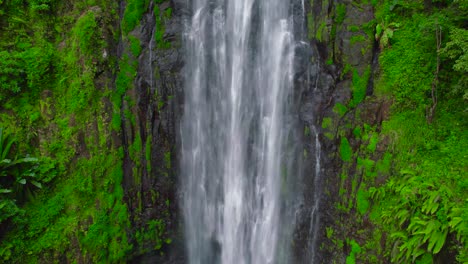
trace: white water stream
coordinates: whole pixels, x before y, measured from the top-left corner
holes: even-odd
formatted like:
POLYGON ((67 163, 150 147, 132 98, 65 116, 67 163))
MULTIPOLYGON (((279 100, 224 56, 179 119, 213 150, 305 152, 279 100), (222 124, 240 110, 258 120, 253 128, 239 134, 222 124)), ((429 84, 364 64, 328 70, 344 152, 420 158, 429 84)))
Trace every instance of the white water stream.
POLYGON ((202 264, 220 263, 227 264, 257 263, 262 264, 288 262, 295 220, 293 207, 287 197, 299 196, 290 182, 298 178, 292 168, 297 157, 292 157, 288 140, 293 129, 290 113, 292 107, 294 48, 296 41, 292 33, 292 20, 289 10, 291 0, 192 0, 190 9, 193 14, 188 22, 184 39, 186 54, 184 111, 181 126, 182 156, 181 164, 183 200, 182 204, 189 263, 202 264))

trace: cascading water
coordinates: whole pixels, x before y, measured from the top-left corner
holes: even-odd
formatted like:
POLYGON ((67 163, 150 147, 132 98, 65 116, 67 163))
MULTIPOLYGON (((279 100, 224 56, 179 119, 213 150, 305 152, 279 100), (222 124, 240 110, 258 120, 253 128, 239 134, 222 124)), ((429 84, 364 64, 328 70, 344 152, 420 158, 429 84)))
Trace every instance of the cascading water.
POLYGON ((293 21, 288 0, 192 0, 191 7, 192 16, 188 22, 185 37, 186 58, 184 111, 181 126, 182 159, 181 164, 183 200, 183 207, 189 263, 224 263, 229 264, 290 262, 289 250, 294 229, 295 216, 294 199, 301 196, 295 193, 300 182, 298 164, 301 158, 295 146, 297 120, 294 116, 293 105, 294 52, 296 41, 292 33, 293 21))

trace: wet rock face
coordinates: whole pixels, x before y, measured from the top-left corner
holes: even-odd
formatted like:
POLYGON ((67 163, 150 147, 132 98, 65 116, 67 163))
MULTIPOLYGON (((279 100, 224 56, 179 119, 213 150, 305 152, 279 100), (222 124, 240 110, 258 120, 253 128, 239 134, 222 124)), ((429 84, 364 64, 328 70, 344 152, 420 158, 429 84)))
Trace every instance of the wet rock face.
POLYGON ((140 241, 135 241, 132 263, 180 263, 183 259, 183 241, 181 240, 180 221, 177 192, 177 167, 178 161, 177 144, 177 129, 179 117, 179 104, 182 92, 182 76, 183 58, 181 44, 181 40, 183 29, 182 18, 184 10, 182 0, 173 0, 150 4, 149 12, 144 14, 140 24, 129 35, 136 37, 140 41, 141 51, 137 59, 138 66, 133 89, 128 91, 121 111, 124 117, 122 126, 123 130, 121 136, 124 148, 124 182, 125 198, 131 215, 132 225, 131 233, 144 232, 159 232, 160 239, 164 241, 159 249, 154 250, 160 242, 154 240, 140 241), (161 232, 148 229, 148 224, 152 221, 162 221, 163 228, 161 232), (166 242, 169 237, 172 241, 166 242))
MULTIPOLYGON (((372 26, 367 26, 374 18, 372 5, 368 4, 358 4, 349 0, 337 1, 313 0, 305 1, 308 44, 310 48, 307 53, 299 46, 297 56, 307 58, 297 60, 300 69, 306 69, 298 74, 296 81, 296 85, 300 91, 299 115, 304 127, 315 126, 318 131, 321 144, 321 180, 315 183, 306 177, 314 176, 315 165, 315 158, 312 154, 304 159, 304 185, 306 190, 304 197, 304 207, 310 206, 312 199, 308 193, 314 192, 314 184, 321 185, 320 202, 320 225, 317 244, 318 251, 315 258, 315 263, 344 263, 350 250, 345 246, 340 250, 330 242, 325 231, 327 227, 335 231, 335 238, 345 241, 346 237, 353 229, 352 223, 354 215, 342 215, 335 206, 341 199, 339 194, 341 181, 340 175, 343 164, 339 154, 340 136, 352 133, 352 127, 364 123, 376 125, 384 118, 388 104, 381 102, 364 102, 356 108, 349 107, 345 116, 341 116, 333 110, 338 103, 348 107, 353 99, 353 73, 363 77, 366 71, 370 71, 370 77, 367 86, 366 96, 372 95, 372 76, 377 65, 375 44, 372 33, 372 26), (354 114, 355 110, 365 113, 361 119, 354 114), (326 118, 332 125, 323 125, 326 118)), ((303 242, 307 240, 302 234, 307 233, 310 227, 310 216, 306 216, 298 225, 295 253, 298 257, 306 255, 307 249, 303 242)), ((308 153, 314 153, 313 135, 304 134, 304 150, 308 153)), ((353 148, 359 148, 359 142, 351 142, 353 148)), ((357 165, 350 164, 351 169, 357 165)))

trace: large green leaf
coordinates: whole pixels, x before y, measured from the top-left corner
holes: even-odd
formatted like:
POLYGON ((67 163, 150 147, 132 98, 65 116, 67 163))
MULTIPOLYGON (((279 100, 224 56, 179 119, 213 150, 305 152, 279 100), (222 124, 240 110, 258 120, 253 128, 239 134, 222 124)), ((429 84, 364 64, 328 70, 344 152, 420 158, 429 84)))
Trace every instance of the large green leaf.
POLYGON ((31 183, 37 187, 40 188, 42 188, 42 184, 39 182, 32 180, 31 179, 31 183))
POLYGON ((36 158, 32 157, 27 157, 25 158, 21 158, 14 161, 15 164, 26 163, 34 163, 40 161, 36 158))
POLYGON ((436 242, 434 247, 433 252, 435 254, 439 253, 443 246, 444 246, 448 232, 448 229, 446 229, 441 236, 438 236, 438 238, 436 242))

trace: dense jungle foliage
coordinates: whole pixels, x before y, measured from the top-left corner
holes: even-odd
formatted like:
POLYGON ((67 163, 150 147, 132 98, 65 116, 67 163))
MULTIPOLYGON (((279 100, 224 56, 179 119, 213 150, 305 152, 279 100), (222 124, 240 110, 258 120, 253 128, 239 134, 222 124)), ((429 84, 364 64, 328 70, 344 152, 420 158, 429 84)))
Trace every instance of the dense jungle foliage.
POLYGON ((394 166, 391 176, 384 185, 371 189, 370 196, 375 203, 374 216, 388 234, 388 247, 392 261, 400 263, 431 263, 433 259, 439 263, 453 263, 456 258, 459 263, 468 263, 468 184, 467 161, 468 154, 467 113, 468 91, 468 1, 387 1, 377 9, 376 17, 377 23, 376 38, 380 41, 382 52, 380 56, 381 76, 378 85, 378 91, 384 96, 390 96, 393 101, 391 118, 384 123, 382 134, 386 135, 392 142, 389 150, 394 158, 394 166))
POLYGON ((129 233, 131 219, 127 205, 123 198, 123 147, 115 140, 120 130, 121 108, 125 91, 132 87, 136 69, 136 58, 141 50, 138 39, 127 34, 139 23, 143 13, 149 8, 149 1, 130 0, 126 2, 121 27, 117 11, 119 7, 117 1, 93 0, 71 1, 37 0, 1 0, 0 5, 0 263, 55 263, 69 259, 77 262, 118 263, 149 250, 158 250, 171 240, 165 238, 165 223, 159 219, 154 219, 129 233), (132 48, 125 50, 122 60, 118 60, 109 43, 116 45, 120 38, 132 48), (117 75, 118 90, 114 92, 113 75, 117 75))
MULTIPOLYGON (((147 243, 155 244, 154 251, 171 242, 165 235, 165 224, 159 219, 153 220, 133 234, 128 231, 131 221, 128 207, 123 198, 123 148, 113 140, 121 125, 121 112, 122 103, 127 103, 125 92, 132 87, 137 68, 136 59, 141 51, 139 40, 130 34, 149 7, 149 0, 126 0, 126 8, 119 18, 117 1, 94 0, 61 1, 53 0, 0 0, 0 263, 56 263, 67 259, 100 263, 123 263, 133 254, 148 251, 140 245, 147 243), (121 58, 111 54, 109 44, 121 40, 129 46, 121 58)), ((339 151, 344 162, 356 161, 366 177, 356 196, 358 214, 370 217, 377 235, 360 245, 352 239, 347 263, 384 263, 383 259, 372 256, 369 252, 378 248, 386 258, 396 263, 468 263, 468 101, 468 0, 372 0, 376 17, 368 27, 379 46, 379 66, 375 83, 375 95, 392 103, 390 118, 384 122, 381 131, 369 126, 355 130, 355 137, 370 142, 360 154, 353 153, 347 138, 342 138, 339 151), (366 156, 375 152, 378 141, 389 142, 382 161, 376 162, 366 156), (386 175, 384 183, 375 181, 377 173, 386 175), (379 248, 380 240, 385 240, 385 247, 379 248)), ((358 106, 365 97, 364 90, 356 89, 349 106, 339 105, 337 112, 358 106)), ((353 81, 356 87, 364 87, 369 74, 363 77, 355 74, 353 81)), ((161 32, 156 32, 157 47, 165 47, 161 32)), ((144 152, 141 141, 130 149, 135 153, 144 152)), ((345 19, 346 11, 340 6, 341 17, 334 22, 345 19)), ((161 23, 161 17, 154 8, 157 23, 161 23)), ((327 229, 327 237, 333 238, 333 229, 327 229)))
MULTIPOLYGON (((357 233, 346 232, 354 239, 341 240, 335 237, 333 227, 327 227, 327 236, 338 248, 347 243, 349 252, 346 263, 379 263, 388 258, 395 263, 468 263, 468 177, 466 160, 468 153, 467 115, 468 31, 468 1, 372 1, 376 18, 362 28, 378 43, 379 66, 374 77, 374 97, 364 99, 368 74, 360 76, 354 70, 352 78, 352 98, 347 106, 338 103, 333 110, 342 117, 351 111, 358 121, 364 109, 356 106, 375 100, 391 105, 388 118, 379 126, 358 123, 351 136, 342 136, 339 152, 344 164, 340 194, 342 201, 336 207, 344 213, 356 212, 357 233), (352 178, 352 190, 346 190, 346 180, 352 178), (386 152, 375 153, 382 146, 386 146, 386 152), (361 142, 357 150, 350 142, 361 142), (369 219, 374 227, 369 228, 369 219), (350 171, 360 177, 351 176, 350 171)), ((330 120, 324 120, 323 128, 330 126, 330 120)), ((352 66, 346 65, 345 69, 352 70, 352 66)))

